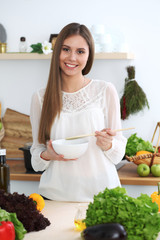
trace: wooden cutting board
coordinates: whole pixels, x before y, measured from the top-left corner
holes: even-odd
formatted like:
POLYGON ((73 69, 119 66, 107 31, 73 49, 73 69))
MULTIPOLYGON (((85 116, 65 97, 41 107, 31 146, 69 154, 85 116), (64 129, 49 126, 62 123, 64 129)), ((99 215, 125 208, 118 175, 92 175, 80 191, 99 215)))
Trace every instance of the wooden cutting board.
POLYGON ((7 108, 3 118, 3 122, 5 130, 5 135, 1 142, 1 148, 6 148, 6 157, 9 158, 24 158, 23 155, 23 153, 19 148, 24 146, 25 143, 32 142, 32 131, 31 126, 30 119, 29 115, 24 114, 11 109, 7 108))

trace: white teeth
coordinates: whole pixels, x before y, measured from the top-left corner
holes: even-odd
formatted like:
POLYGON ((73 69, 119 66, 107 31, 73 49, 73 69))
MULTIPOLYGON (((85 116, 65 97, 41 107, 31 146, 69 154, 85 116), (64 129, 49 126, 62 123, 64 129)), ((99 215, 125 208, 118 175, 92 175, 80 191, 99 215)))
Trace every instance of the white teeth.
POLYGON ((65 64, 69 67, 75 67, 77 65, 65 64))

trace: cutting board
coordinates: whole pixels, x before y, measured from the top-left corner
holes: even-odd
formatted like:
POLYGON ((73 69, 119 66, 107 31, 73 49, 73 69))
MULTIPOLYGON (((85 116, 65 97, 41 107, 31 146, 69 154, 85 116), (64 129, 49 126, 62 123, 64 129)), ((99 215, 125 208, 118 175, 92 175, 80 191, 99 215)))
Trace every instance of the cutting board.
POLYGON ((19 148, 24 146, 25 143, 32 142, 32 131, 31 126, 30 119, 29 115, 24 114, 11 109, 7 108, 3 118, 3 122, 5 130, 5 135, 1 142, 1 148, 5 148, 6 150, 6 157, 9 158, 17 159, 18 158, 24 158, 23 155, 23 153, 19 148))

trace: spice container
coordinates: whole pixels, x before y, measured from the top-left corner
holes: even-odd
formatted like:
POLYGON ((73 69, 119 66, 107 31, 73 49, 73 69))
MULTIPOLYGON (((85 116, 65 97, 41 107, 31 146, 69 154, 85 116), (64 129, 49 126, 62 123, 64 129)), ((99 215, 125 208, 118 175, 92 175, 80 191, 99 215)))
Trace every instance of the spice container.
POLYGON ((10 193, 10 169, 7 163, 6 162, 6 149, 0 149, 0 189, 3 189, 5 192, 10 193))
POLYGON ((27 52, 27 47, 26 38, 25 37, 21 37, 20 39, 19 48, 19 52, 27 52))
POLYGON ((6 53, 7 49, 7 44, 5 43, 0 43, 0 53, 6 53))

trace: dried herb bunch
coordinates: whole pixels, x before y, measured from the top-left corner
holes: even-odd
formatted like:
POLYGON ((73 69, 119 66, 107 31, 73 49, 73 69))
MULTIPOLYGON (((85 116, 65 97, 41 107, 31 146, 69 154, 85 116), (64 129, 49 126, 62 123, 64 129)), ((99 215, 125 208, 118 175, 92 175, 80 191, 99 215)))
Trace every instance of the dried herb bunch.
POLYGON ((10 213, 16 213, 18 220, 23 223, 24 226, 28 233, 29 232, 34 231, 38 231, 44 229, 48 226, 50 225, 50 221, 46 218, 37 210, 36 205, 32 199, 26 196, 24 195, 26 194, 19 194, 15 192, 16 193, 11 194, 6 193, 2 190, 0 190, 0 207, 10 213))
POLYGON ((130 114, 132 114, 136 113, 140 111, 145 107, 148 107, 149 109, 149 104, 146 95, 141 87, 140 87, 135 79, 135 68, 134 66, 130 66, 128 67, 127 68, 128 78, 125 79, 125 83, 124 92, 123 96, 122 96, 120 101, 121 109, 121 117, 123 120, 128 118, 130 114))

